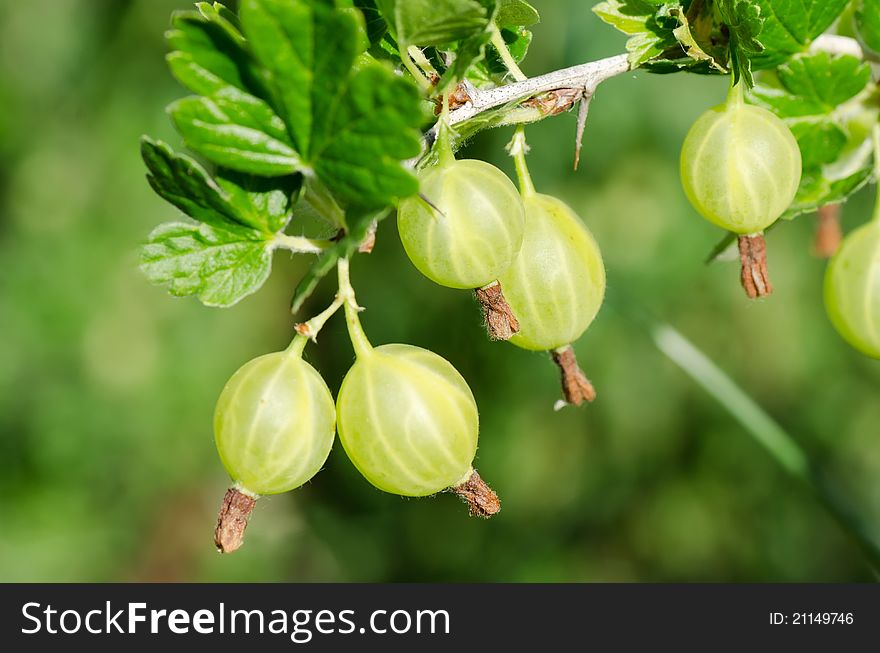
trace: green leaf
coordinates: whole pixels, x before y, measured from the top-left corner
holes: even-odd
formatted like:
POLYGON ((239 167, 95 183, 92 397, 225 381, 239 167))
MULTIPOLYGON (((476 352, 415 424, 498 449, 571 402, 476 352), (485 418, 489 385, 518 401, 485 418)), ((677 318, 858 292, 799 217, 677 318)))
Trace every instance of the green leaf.
MULTIPOLYGON (((503 82, 503 78, 509 73, 506 65, 499 55, 495 47, 490 45, 485 54, 485 60, 472 67, 468 74, 468 78, 478 86, 487 82, 496 85, 503 82)), ((517 28, 508 27, 500 30, 501 35, 513 59, 518 63, 525 58, 532 40, 532 32, 523 27, 517 28)))
POLYGON ((765 69, 774 67, 785 61, 790 55, 805 51, 813 40, 827 30, 835 20, 845 9, 850 0, 749 0, 760 8, 760 15, 764 21, 760 39, 765 49, 763 53, 753 59, 754 69, 765 69))
POLYGON ((699 62, 704 61, 711 67, 721 73, 728 73, 726 69, 715 57, 704 50, 704 46, 699 43, 691 29, 691 26, 685 12, 677 8, 671 8, 668 12, 678 20, 679 26, 673 30, 673 34, 684 49, 688 57, 693 60, 699 62))
POLYGON ((269 81, 293 140, 296 149, 305 160, 311 159, 313 133, 321 127, 320 114, 333 104, 350 72, 358 52, 357 47, 360 24, 351 14, 337 11, 329 5, 298 0, 243 0, 241 10, 243 28, 256 57, 268 72, 269 81))
POLYGON ((201 95, 212 95, 228 85, 265 99, 267 95, 263 84, 259 77, 259 71, 246 49, 243 37, 231 23, 206 11, 202 13, 193 11, 176 12, 172 17, 173 29, 166 33, 166 40, 173 51, 166 57, 173 74, 188 90, 201 95), (205 19, 204 13, 208 13, 211 19, 205 19))
POLYGON ((380 208, 418 191, 415 178, 400 162, 421 152, 421 112, 419 95, 415 86, 378 62, 356 65, 363 26, 353 15, 323 3, 300 0, 243 0, 241 14, 244 31, 259 61, 269 72, 269 82, 292 136, 294 148, 301 158, 299 167, 311 170, 342 204, 380 208))
POLYGON ((630 35, 626 45, 630 67, 635 68, 653 59, 678 43, 674 31, 679 25, 678 19, 669 14, 669 9, 674 8, 683 14, 683 10, 679 2, 662 3, 645 0, 608 0, 594 6, 592 10, 600 19, 624 33, 630 35))
POLYGON ((293 177, 280 180, 250 177, 229 171, 215 180, 196 162, 189 157, 175 153, 167 144, 144 137, 141 146, 142 156, 149 170, 148 181, 157 194, 192 218, 219 229, 232 230, 243 227, 270 235, 284 228, 291 217, 292 194, 297 190, 298 178, 293 177))
POLYGON ((440 46, 468 38, 485 29, 489 19, 486 8, 479 0, 376 0, 379 8, 392 27, 392 31, 402 50, 411 45, 422 46, 440 46))
POLYGON ((168 111, 189 148, 222 166, 248 173, 269 176, 287 175, 305 169, 301 159, 292 147, 283 123, 265 103, 237 90, 227 87, 228 93, 211 97, 193 96, 176 101, 169 106, 168 111))
POLYGON ((363 67, 352 79, 348 91, 350 101, 341 103, 328 122, 328 133, 318 145, 322 148, 314 170, 332 190, 335 195, 347 203, 367 207, 380 207, 389 203, 388 198, 406 197, 418 192, 418 180, 399 164, 400 160, 417 155, 421 147, 419 142, 405 136, 414 127, 411 108, 418 106, 419 98, 412 84, 378 65, 363 67))
POLYGON ((270 275, 273 246, 270 241, 262 238, 252 230, 244 227, 218 228, 205 223, 195 224, 177 222, 162 224, 151 233, 142 251, 141 269, 153 283, 167 285, 170 293, 176 296, 196 295, 206 306, 225 307, 230 306, 259 289, 270 275))
POLYGON ((274 234, 284 229, 291 220, 293 206, 302 184, 302 175, 271 178, 224 170, 219 173, 216 179, 218 184, 226 194, 228 201, 239 217, 239 221, 260 230, 265 234, 274 234))
POLYGON ((349 212, 346 216, 346 221, 349 226, 349 232, 331 247, 322 252, 296 287, 291 303, 291 313, 297 314, 304 303, 314 291, 320 282, 336 265, 340 258, 346 258, 354 254, 366 237, 370 228, 374 222, 378 222, 388 216, 388 210, 377 213, 365 211, 349 212))
POLYGON ((370 46, 374 46, 384 38, 388 31, 388 25, 378 8, 375 0, 355 0, 355 6, 360 10, 364 17, 368 39, 370 46))
POLYGON ((863 43, 869 48, 875 52, 880 53, 880 0, 856 0, 856 6, 855 21, 857 34, 863 43))
POLYGON ((752 0, 718 0, 717 6, 721 19, 729 31, 729 47, 730 67, 736 85, 742 78, 750 89, 753 85, 751 61, 764 50, 763 44, 757 40, 762 31, 764 20, 761 15, 761 8, 752 0))
POLYGON ((800 186, 792 207, 786 216, 790 218, 828 203, 841 201, 864 184, 870 175, 871 150, 870 133, 878 113, 876 95, 869 94, 872 87, 870 66, 854 57, 817 52, 809 54, 799 54, 778 68, 776 74, 764 74, 760 83, 751 92, 750 101, 769 109, 785 120, 798 141, 803 163, 803 172, 800 186))
POLYGON ((525 27, 540 23, 540 17, 537 11, 534 7, 524 0, 498 0, 497 5, 497 13, 495 19, 495 23, 499 28, 510 27, 525 27))
POLYGON ((852 56, 841 56, 833 57, 828 53, 820 52, 815 54, 797 56, 778 68, 779 80, 787 91, 812 107, 817 107, 820 111, 830 112, 862 92, 871 80, 871 67, 852 56))

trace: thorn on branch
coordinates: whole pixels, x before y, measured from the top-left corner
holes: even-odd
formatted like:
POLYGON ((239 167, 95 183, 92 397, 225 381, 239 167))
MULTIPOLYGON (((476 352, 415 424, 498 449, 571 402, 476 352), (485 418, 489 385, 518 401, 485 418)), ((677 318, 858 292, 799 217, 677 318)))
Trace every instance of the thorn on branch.
POLYGON ((767 264, 766 243, 763 233, 755 235, 740 235, 738 241, 741 265, 741 282, 750 300, 768 296, 773 292, 773 287, 770 281, 767 264))
POLYGON ((563 395, 566 404, 578 406, 586 402, 591 402, 595 400, 597 395, 594 387, 579 366, 574 350, 571 344, 551 351, 552 359, 560 369, 563 395))
POLYGON ((588 116, 589 109, 592 97, 585 92, 580 102, 577 121, 574 166, 574 170, 578 169, 582 150, 583 136, 588 116))
POLYGON ((506 300, 499 282, 495 281, 474 291, 476 297, 481 305, 490 339, 495 340, 507 340, 520 330, 520 326, 518 320, 506 300))

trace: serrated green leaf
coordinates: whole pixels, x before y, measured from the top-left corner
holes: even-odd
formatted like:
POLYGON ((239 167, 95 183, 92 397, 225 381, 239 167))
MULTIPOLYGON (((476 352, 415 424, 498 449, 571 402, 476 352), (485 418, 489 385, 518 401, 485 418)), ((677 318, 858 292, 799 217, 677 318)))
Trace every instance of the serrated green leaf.
POLYGON ((801 151, 803 167, 807 169, 817 167, 834 162, 841 154, 847 143, 847 135, 843 128, 831 121, 807 122, 794 123, 790 125, 791 130, 798 142, 801 151))
POLYGON ((422 46, 439 46, 469 38, 474 34, 483 30, 489 20, 486 7, 477 0, 377 0, 377 5, 390 24, 395 38, 399 44, 422 46))
POLYGON ((764 21, 760 39, 765 48, 763 53, 753 58, 754 69, 765 69, 775 67, 787 59, 790 55, 804 51, 814 39, 828 29, 834 21, 845 9, 850 0, 750 0, 760 8, 760 14, 764 21))
POLYGON ((297 286, 291 301, 291 313, 298 313, 305 301, 309 298, 323 278, 333 270, 340 258, 346 258, 354 254, 364 240, 373 223, 378 222, 388 216, 387 210, 378 213, 360 210, 350 211, 346 216, 346 221, 349 226, 349 231, 330 248, 321 253, 297 286))
MULTIPOLYGON (((506 65, 499 55, 494 45, 490 45, 486 51, 484 61, 480 62, 468 72, 468 78, 479 87, 481 83, 488 82, 492 84, 500 83, 509 72, 506 65)), ((500 32, 510 54, 517 63, 521 62, 527 54, 532 40, 532 32, 524 28, 503 28, 500 32)))
POLYGON ((412 119, 419 101, 418 93, 411 83, 395 75, 380 65, 370 65, 361 69, 353 76, 348 91, 349 101, 340 103, 328 124, 328 132, 322 141, 316 142, 318 157, 315 167, 316 174, 332 189, 333 194, 349 205, 378 208, 389 203, 387 198, 403 198, 418 192, 418 183, 415 177, 400 165, 400 160, 416 156, 422 148, 418 139, 406 138, 405 134, 416 126, 412 119))
POLYGON ((540 21, 540 17, 537 11, 534 7, 524 0, 498 0, 495 21, 499 28, 510 27, 527 27, 536 24, 540 21))
POLYGON ((796 198, 786 217, 793 217, 827 203, 842 201, 864 183, 870 172, 870 125, 877 121, 877 109, 868 93, 871 83, 870 66, 853 57, 819 52, 796 55, 777 69, 776 74, 764 74, 761 83, 751 90, 750 101, 769 109, 785 120, 798 141, 803 163, 803 174, 796 198))
POLYGON ((144 137, 141 146, 142 156, 149 170, 148 181, 157 194, 192 218, 219 229, 234 230, 239 227, 249 228, 269 236, 285 227, 290 218, 293 193, 297 190, 299 179, 295 177, 276 179, 256 178, 228 171, 214 179, 195 161, 187 156, 175 153, 167 144, 144 137))
POLYGON ((321 127, 320 114, 336 101, 358 53, 357 46, 360 26, 355 18, 328 5, 303 1, 265 0, 242 0, 241 16, 244 32, 257 58, 269 73, 269 81, 290 131, 295 148, 305 160, 312 159, 312 134, 321 127))
POLYGON ((302 175, 269 178, 224 170, 218 173, 216 181, 226 194, 229 202, 239 217, 239 221, 258 229, 267 234, 274 234, 284 229, 292 218, 292 209, 295 199, 301 188, 302 175))
POLYGON ((818 105, 826 112, 831 111, 863 91, 872 78, 870 66, 851 56, 833 56, 825 51, 806 56, 797 56, 778 68, 778 75, 781 83, 790 93, 809 103, 818 105))
POLYGON ((223 307, 231 306, 261 287, 271 272, 272 244, 251 230, 243 227, 230 230, 216 228, 207 224, 165 223, 156 228, 150 235, 142 250, 141 269, 154 284, 167 285, 170 293, 176 296, 196 295, 206 306, 223 307))
POLYGON ((869 48, 875 52, 880 53, 880 0, 856 0, 855 24, 859 39, 869 48))
POLYGON ((291 174, 305 169, 301 158, 292 147, 283 123, 266 104, 247 94, 233 91, 228 86, 229 94, 210 97, 193 96, 176 101, 169 106, 168 111, 188 147, 221 166, 252 174, 275 176, 291 174))
POLYGON ((330 5, 293 0, 243 0, 241 23, 258 59, 270 72, 270 84, 281 106, 296 150, 304 162, 341 203, 376 208, 388 205, 417 191, 415 177, 401 165, 401 161, 416 155, 421 151, 421 112, 419 95, 414 85, 379 63, 354 64, 359 53, 357 44, 364 27, 351 14, 335 10, 330 5))
POLYGON ((684 49, 688 57, 698 62, 703 61, 716 70, 721 73, 727 73, 726 69, 715 57, 704 50, 702 45, 697 41, 685 12, 682 9, 672 8, 669 13, 678 20, 679 26, 673 30, 673 34, 684 49))
POLYGON ((226 6, 219 2, 196 2, 195 5, 200 14, 207 20, 218 24, 226 29, 237 38, 241 39, 240 28, 240 24, 238 18, 233 11, 229 10, 226 6))
POLYGON ((370 46, 374 46, 382 40, 388 31, 388 24, 376 5, 376 0, 355 0, 354 5, 360 10, 364 17, 366 28, 367 36, 370 46))
POLYGON ((482 30, 474 31, 471 36, 460 41, 454 49, 455 57, 452 63, 442 76, 437 85, 436 92, 443 93, 466 77, 469 69, 475 64, 483 60, 486 47, 489 43, 495 28, 494 21, 497 9, 496 0, 478 0, 486 11, 486 21, 482 30))
POLYGON ((646 0, 608 0, 594 6, 592 10, 600 19, 624 33, 630 35, 626 45, 630 67, 635 68, 657 57, 670 48, 674 47, 678 42, 673 32, 679 25, 677 18, 670 16, 670 9, 676 9, 683 13, 683 9, 680 2, 650 2, 646 0))
POLYGON ((758 36, 762 33, 764 21, 760 7, 752 0, 717 0, 717 8, 722 21, 727 27, 729 31, 729 64, 735 85, 743 79, 749 88, 753 86, 752 69, 751 61, 764 50, 763 44, 758 40, 758 36))
POLYGON ((204 12, 182 11, 172 15, 173 29, 166 33, 166 39, 172 50, 167 57, 170 68, 177 79, 192 92, 202 95, 210 95, 221 90, 226 86, 232 86, 264 99, 268 96, 256 66, 246 49, 243 36, 227 21, 204 19, 204 12))

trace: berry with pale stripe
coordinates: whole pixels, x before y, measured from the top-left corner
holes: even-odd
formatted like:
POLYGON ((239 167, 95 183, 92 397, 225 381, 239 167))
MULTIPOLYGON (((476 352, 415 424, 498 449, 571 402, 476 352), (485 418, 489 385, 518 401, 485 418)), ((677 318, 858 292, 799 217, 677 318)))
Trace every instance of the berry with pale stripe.
POLYGON ((234 482, 224 501, 214 541, 222 552, 231 552, 241 545, 248 516, 258 495, 283 493, 303 485, 319 471, 328 457, 334 439, 336 411, 332 395, 319 373, 301 358, 301 350, 294 347, 286 351, 264 355, 247 362, 229 379, 217 402, 214 419, 215 442, 222 462, 234 482))
POLYGON ((827 269, 825 281, 825 300, 828 313, 833 324, 842 337, 854 347, 866 355, 880 359, 880 209, 878 209, 878 218, 854 231, 846 237, 827 269))
POLYGON ((741 84, 732 89, 727 101, 703 113, 692 126, 685 139, 681 152, 680 173, 685 193, 694 207, 706 220, 737 234, 757 234, 773 224, 791 205, 800 182, 802 166, 801 155, 797 142, 786 124, 771 112, 744 102, 741 84))
POLYGON ((522 202, 513 183, 502 171, 484 161, 446 159, 439 164, 422 172, 420 176, 420 194, 400 202, 397 221, 400 237, 409 258, 420 272, 439 285, 462 289, 477 289, 493 282, 509 267, 519 252, 524 232, 524 212, 522 202))
POLYGON ((500 278, 509 305, 519 320, 520 331, 511 337, 510 342, 524 349, 540 351, 557 349, 575 341, 583 334, 596 316, 603 301, 606 282, 605 271, 599 247, 589 230, 569 206, 554 197, 541 194, 525 195, 526 227, 521 252, 514 263, 500 278))
MULTIPOLYGON (((414 346, 399 344, 390 344, 359 352, 357 360, 344 379, 337 401, 338 425, 340 440, 351 461, 370 483, 386 492, 412 497, 426 496, 449 489, 466 498, 473 498, 467 489, 475 483, 485 486, 471 467, 477 448, 479 424, 477 406, 468 384, 449 362, 433 352, 414 346)), ((485 487, 492 499, 487 506, 469 501, 472 513, 487 517, 497 511, 497 497, 485 487)))

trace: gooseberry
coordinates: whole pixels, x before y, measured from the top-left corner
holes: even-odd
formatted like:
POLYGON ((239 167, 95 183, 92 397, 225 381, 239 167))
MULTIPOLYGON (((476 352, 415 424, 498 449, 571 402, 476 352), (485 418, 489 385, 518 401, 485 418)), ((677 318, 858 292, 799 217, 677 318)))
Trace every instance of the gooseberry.
POLYGON ((224 503, 215 539, 218 546, 224 553, 238 548, 254 500, 260 495, 283 493, 298 487, 310 480, 320 469, 328 457, 334 438, 336 413, 333 398, 325 382, 315 369, 301 358, 300 352, 292 346, 291 350, 263 355, 248 362, 232 375, 220 395, 215 409, 214 424, 215 441, 222 463, 235 483, 224 503), (241 532, 234 527, 237 519, 241 532))
POLYGON ((510 268, 499 277, 508 303, 519 321, 520 330, 509 339, 512 344, 528 350, 552 350, 573 342, 581 336, 596 316, 603 300, 606 282, 605 270, 598 245, 589 230, 571 208, 557 198, 541 194, 529 194, 524 197, 525 215, 525 233, 520 254, 510 268))
POLYGON ((472 462, 476 452, 479 426, 476 403, 466 382, 450 363, 436 354, 416 346, 392 344, 378 347, 359 357, 346 375, 339 393, 337 411, 340 440, 350 459, 366 479, 381 490, 407 496, 427 496, 456 485, 470 475, 472 462))
POLYGON ((833 324, 842 337, 854 347, 868 356, 880 359, 880 218, 855 230, 845 238, 840 248, 831 261, 826 272, 824 292, 827 311, 833 324))
POLYGON ((468 289, 480 288, 495 281, 512 263, 520 249, 524 227, 524 214, 521 200, 514 185, 504 173, 489 163, 477 160, 456 160, 451 157, 420 173, 420 195, 401 201, 397 221, 400 237, 408 257, 419 271, 434 282, 451 288, 468 289))
POLYGON ((681 150, 680 173, 685 192, 692 205, 707 220, 736 234, 754 234, 763 231, 779 218, 792 203, 800 182, 802 165, 800 151, 796 140, 784 122, 768 110, 744 103, 741 83, 732 89, 727 101, 703 113, 689 130, 681 150))

